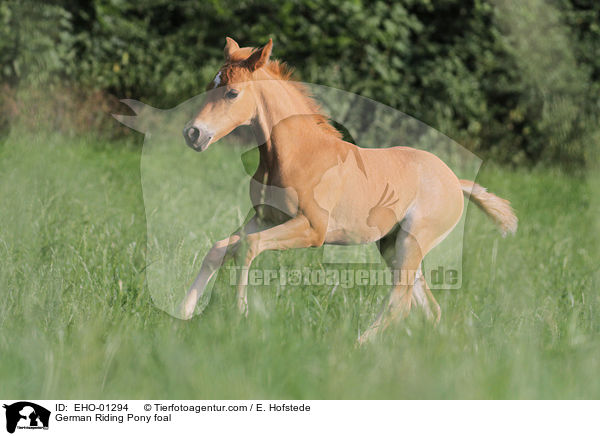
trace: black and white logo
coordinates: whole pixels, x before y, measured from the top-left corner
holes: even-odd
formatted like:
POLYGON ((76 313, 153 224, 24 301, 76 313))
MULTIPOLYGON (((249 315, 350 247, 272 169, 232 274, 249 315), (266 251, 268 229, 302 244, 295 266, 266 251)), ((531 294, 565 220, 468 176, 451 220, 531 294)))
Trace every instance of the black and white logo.
POLYGON ((45 408, 31 402, 21 401, 23 402, 17 402, 10 405, 2 405, 6 410, 6 429, 10 434, 14 433, 16 429, 48 429, 50 416, 51 412, 45 408))

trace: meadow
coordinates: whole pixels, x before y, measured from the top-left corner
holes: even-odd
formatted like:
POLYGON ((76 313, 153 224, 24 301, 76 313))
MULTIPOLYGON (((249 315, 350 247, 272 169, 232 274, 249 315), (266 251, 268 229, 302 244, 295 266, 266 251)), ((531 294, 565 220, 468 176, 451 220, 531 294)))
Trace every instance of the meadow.
MULTIPOLYGON (((249 288, 250 315, 241 319, 235 306, 235 291, 223 273, 216 280, 211 301, 202 314, 187 322, 176 319, 156 307, 146 286, 146 219, 140 179, 141 136, 121 141, 102 141, 91 136, 68 137, 14 131, 0 143, 0 398, 134 398, 223 399, 246 398, 298 399, 454 398, 600 398, 600 336, 595 195, 584 174, 568 174, 552 168, 510 168, 484 164, 476 181, 512 201, 521 222, 517 235, 503 239, 490 222, 473 206, 466 217, 462 289, 433 291, 442 308, 441 322, 435 327, 416 311, 365 347, 356 347, 356 336, 374 319, 388 290, 380 285, 333 289, 327 285, 302 287, 258 286, 249 288)), ((318 250, 309 249, 296 253, 266 253, 257 258, 256 268, 278 265, 319 265, 318 250)), ((219 184, 225 191, 245 189, 227 178, 228 153, 216 150, 224 165, 219 184)), ((197 196, 216 195, 206 188, 198 190, 197 196)))

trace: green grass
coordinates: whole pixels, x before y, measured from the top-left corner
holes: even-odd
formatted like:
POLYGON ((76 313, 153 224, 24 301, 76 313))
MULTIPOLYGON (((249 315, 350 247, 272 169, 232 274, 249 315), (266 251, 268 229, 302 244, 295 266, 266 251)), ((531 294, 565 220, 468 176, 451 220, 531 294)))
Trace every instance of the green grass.
MULTIPOLYGON (((356 337, 375 316, 387 291, 384 287, 337 289, 325 286, 298 287, 262 286, 249 288, 250 316, 241 320, 236 311, 234 293, 224 274, 217 279, 211 301, 203 313, 187 323, 174 318, 154 306, 146 283, 146 219, 140 179, 140 148, 126 143, 101 143, 87 139, 45 138, 13 135, 0 144, 0 398, 9 398, 369 398, 600 398, 600 379, 596 376, 600 359, 600 301, 597 291, 597 255, 591 192, 585 178, 566 175, 554 170, 509 170, 485 165, 477 181, 513 201, 521 222, 517 236, 503 239, 477 208, 471 208, 467 217, 462 290, 434 291, 443 311, 441 323, 435 328, 416 312, 366 347, 355 348, 356 337)), ((318 250, 305 250, 294 253, 264 253, 257 261, 258 268, 281 264, 318 266, 318 250)), ((226 177, 232 153, 224 148, 221 187, 240 189, 226 177)), ((210 195, 210 187, 204 187, 197 195, 210 195)))

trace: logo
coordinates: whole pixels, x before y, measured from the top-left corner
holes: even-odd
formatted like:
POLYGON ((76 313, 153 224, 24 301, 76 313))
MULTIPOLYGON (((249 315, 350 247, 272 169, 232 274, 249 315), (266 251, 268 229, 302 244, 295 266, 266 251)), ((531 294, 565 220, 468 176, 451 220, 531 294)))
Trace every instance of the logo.
POLYGON ((51 412, 45 408, 34 403, 22 401, 14 403, 11 405, 2 405, 6 410, 6 428, 9 433, 14 433, 16 429, 48 429, 51 412))

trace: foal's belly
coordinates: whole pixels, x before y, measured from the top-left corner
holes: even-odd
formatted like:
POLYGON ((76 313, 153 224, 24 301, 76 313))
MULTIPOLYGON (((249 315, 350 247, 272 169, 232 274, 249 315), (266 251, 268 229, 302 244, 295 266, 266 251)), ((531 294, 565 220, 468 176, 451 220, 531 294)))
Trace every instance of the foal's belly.
POLYGON ((326 243, 343 245, 372 243, 379 240, 392 230, 397 223, 404 217, 405 211, 398 208, 381 209, 369 207, 358 210, 342 203, 330 213, 327 232, 325 240, 326 243))
MULTIPOLYGON (((344 245, 364 244, 377 241, 384 235, 377 229, 355 226, 340 226, 335 221, 328 230, 324 242, 329 244, 344 245)), ((391 230, 392 226, 387 231, 391 230)))

